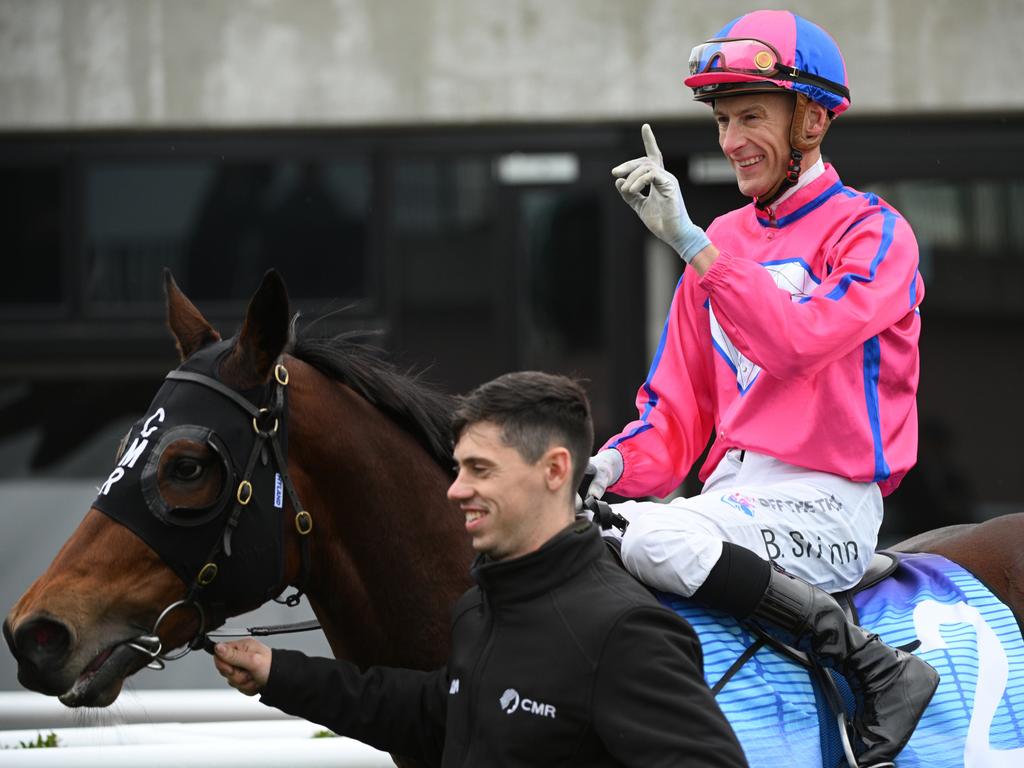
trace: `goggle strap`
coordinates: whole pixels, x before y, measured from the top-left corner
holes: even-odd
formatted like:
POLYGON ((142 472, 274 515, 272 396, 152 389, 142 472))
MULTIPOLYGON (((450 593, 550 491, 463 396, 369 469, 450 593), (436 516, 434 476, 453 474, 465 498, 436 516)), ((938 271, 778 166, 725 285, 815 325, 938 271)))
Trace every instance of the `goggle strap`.
POLYGON ((848 88, 836 82, 820 76, 810 73, 801 71, 783 64, 776 64, 775 67, 779 73, 785 75, 784 79, 808 85, 817 86, 841 96, 850 101, 850 93, 848 88))

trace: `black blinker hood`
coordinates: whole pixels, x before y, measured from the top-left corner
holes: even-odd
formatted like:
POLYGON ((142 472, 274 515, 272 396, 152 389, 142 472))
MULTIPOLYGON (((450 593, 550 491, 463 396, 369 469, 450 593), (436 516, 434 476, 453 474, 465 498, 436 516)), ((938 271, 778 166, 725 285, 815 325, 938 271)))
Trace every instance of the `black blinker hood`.
MULTIPOLYGON (((287 467, 278 467, 270 440, 263 440, 257 456, 253 453, 259 437, 244 406, 207 385, 194 381, 166 378, 144 416, 129 431, 116 467, 101 487, 93 506, 137 535, 189 586, 190 595, 206 605, 223 605, 231 615, 250 610, 276 596, 283 588, 283 475, 287 467), (203 510, 173 510, 154 497, 158 456, 154 452, 168 442, 160 439, 173 429, 185 439, 205 440, 224 463, 226 487, 220 491, 216 502, 203 510), (253 488, 248 505, 239 504, 237 494, 249 460, 255 459, 248 479, 253 488), (210 563, 216 564, 216 576, 205 585, 198 575, 210 563), (233 527, 229 521, 238 514, 233 527)), ((266 386, 235 393, 254 408, 271 409, 260 422, 263 429, 272 429, 276 420, 281 459, 287 456, 286 413, 286 389, 272 378, 266 386)), ((234 346, 234 338, 203 347, 175 370, 206 376, 219 382, 219 364, 234 346)))

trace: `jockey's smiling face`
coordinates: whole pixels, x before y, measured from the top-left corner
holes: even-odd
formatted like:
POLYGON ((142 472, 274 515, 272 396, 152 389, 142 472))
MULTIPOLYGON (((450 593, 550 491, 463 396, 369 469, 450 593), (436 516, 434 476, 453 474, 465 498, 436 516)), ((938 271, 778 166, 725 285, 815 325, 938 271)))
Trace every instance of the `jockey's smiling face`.
MULTIPOLYGON (((720 147, 733 168, 741 194, 752 198, 764 196, 771 191, 787 171, 791 149, 791 128, 795 103, 793 94, 777 92, 765 92, 718 98, 714 104, 714 116, 718 126, 720 147)), ((811 101, 804 112, 800 134, 806 137, 819 137, 827 130, 829 118, 826 109, 811 101)), ((804 171, 815 164, 820 156, 820 147, 816 146, 804 151, 801 166, 804 171)))
POLYGON ((752 198, 766 194, 786 172, 790 151, 789 135, 795 100, 789 94, 765 92, 717 99, 714 105, 714 116, 718 126, 720 147, 733 168, 741 194, 752 198))
POLYGON ((503 442, 501 426, 485 421, 468 425, 460 436, 454 450, 458 474, 448 491, 448 497, 458 503, 466 518, 465 525, 475 550, 497 560, 522 556, 537 549, 572 520, 571 504, 566 504, 564 487, 571 477, 571 466, 568 450, 553 446, 535 463, 528 463, 518 450, 503 442))

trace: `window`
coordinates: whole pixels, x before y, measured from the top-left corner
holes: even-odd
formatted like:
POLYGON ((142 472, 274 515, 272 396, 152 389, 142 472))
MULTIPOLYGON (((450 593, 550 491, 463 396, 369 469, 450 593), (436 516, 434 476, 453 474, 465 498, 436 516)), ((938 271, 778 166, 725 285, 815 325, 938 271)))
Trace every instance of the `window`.
POLYGON ((61 276, 61 224, 64 196, 60 168, 53 166, 24 166, 20 167, 0 167, 0 229, 3 233, 2 261, 5 275, 0 282, 0 302, 4 305, 54 305, 65 301, 65 296, 61 276))
POLYGON ((198 160, 160 164, 154 162, 91 164, 85 174, 86 303, 101 312, 162 305, 160 270, 166 265, 194 301, 246 300, 267 268, 280 268, 295 298, 352 299, 365 298, 371 288, 367 247, 371 184, 368 163, 360 161, 334 162, 218 162, 198 160))
POLYGON ((882 197, 902 213, 914 229, 921 255, 921 271, 926 283, 926 307, 929 312, 940 311, 992 315, 1024 315, 1024 223, 1019 214, 1024 204, 1024 180, 940 179, 916 179, 863 186, 882 197))

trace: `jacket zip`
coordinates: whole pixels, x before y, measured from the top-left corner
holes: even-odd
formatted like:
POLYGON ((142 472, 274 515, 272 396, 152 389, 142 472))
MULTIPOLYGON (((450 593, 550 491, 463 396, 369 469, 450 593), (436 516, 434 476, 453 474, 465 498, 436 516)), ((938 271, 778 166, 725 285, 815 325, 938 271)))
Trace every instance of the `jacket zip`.
POLYGON ((466 721, 465 746, 462 758, 457 765, 470 766, 471 746, 474 742, 471 737, 477 708, 477 684, 480 679, 479 671, 485 664, 492 647, 494 638, 494 615, 490 608, 489 599, 485 591, 481 590, 481 604, 486 616, 486 642, 472 670, 469 689, 467 693, 467 701, 469 709, 466 721))

